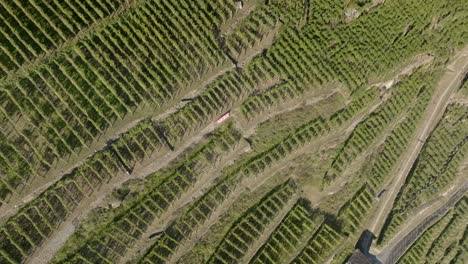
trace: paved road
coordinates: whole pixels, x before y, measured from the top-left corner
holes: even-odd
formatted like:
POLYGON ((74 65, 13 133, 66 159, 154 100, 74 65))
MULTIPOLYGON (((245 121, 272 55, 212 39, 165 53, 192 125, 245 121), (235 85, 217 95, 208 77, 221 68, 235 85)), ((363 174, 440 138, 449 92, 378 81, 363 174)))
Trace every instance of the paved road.
POLYGON ((466 182, 453 194, 449 200, 428 216, 397 242, 382 250, 380 254, 378 255, 378 259, 384 264, 391 264, 396 263, 420 236, 431 226, 439 220, 442 216, 446 215, 449 210, 459 201, 468 190, 468 181, 464 181, 466 182))

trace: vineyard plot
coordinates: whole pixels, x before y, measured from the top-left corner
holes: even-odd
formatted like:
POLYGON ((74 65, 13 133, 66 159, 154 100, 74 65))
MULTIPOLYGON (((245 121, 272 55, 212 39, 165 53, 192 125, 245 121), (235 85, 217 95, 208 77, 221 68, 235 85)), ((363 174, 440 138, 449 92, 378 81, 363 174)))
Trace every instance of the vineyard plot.
POLYGON ((368 257, 382 258, 382 262, 421 263, 464 263, 466 259, 466 191, 468 163, 468 95, 467 91, 468 53, 468 2, 447 0, 312 0, 202 0, 62 0, 3 0, 0 5, 0 264, 91 263, 346 263, 353 253, 360 234, 367 229, 375 235, 368 257), (404 233, 419 235, 404 241, 404 233))

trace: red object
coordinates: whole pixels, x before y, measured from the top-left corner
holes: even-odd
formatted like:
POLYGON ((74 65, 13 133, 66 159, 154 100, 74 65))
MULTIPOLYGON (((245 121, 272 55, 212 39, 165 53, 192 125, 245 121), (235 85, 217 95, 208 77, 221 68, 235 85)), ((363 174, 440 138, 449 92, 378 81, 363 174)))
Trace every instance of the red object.
POLYGON ((219 124, 223 122, 229 118, 230 116, 230 112, 228 112, 226 113, 217 120, 216 123, 219 124))

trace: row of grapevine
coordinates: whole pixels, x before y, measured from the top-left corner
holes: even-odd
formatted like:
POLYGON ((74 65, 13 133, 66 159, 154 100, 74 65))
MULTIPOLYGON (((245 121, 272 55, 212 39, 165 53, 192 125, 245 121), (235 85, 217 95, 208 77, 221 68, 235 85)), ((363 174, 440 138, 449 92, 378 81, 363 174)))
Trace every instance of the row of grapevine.
POLYGON ((338 214, 339 219, 345 220, 344 223, 351 233, 357 231, 363 220, 371 208, 374 200, 374 196, 371 190, 367 184, 364 184, 354 195, 354 196, 343 205, 338 214))
POLYGON ((69 242, 69 248, 65 247, 57 263, 75 263, 82 259, 95 263, 102 261, 116 263, 136 241, 141 238, 142 234, 147 231, 149 226, 188 190, 196 184, 199 179, 199 175, 218 161, 224 155, 232 151, 240 139, 240 134, 232 125, 228 125, 215 132, 209 139, 207 143, 197 148, 173 169, 169 171, 168 176, 159 184, 152 186, 151 182, 162 176, 157 173, 146 177, 149 184, 144 190, 127 202, 123 211, 117 213, 111 218, 109 223, 100 224, 95 229, 95 233, 91 234, 88 239, 69 242))
POLYGON ((267 8, 273 12, 274 12, 280 22, 284 24, 293 23, 297 26, 299 24, 305 19, 308 14, 310 6, 309 2, 302 0, 293 0, 286 2, 279 0, 272 0, 267 2, 267 8))
MULTIPOLYGON (((277 90, 273 89, 248 99, 244 104, 241 111, 247 116, 252 112, 261 111, 271 105, 281 97, 286 97, 293 96, 303 91, 310 83, 319 85, 328 82, 336 78, 344 79, 348 86, 352 83, 352 87, 362 84, 362 80, 358 81, 346 76, 344 72, 337 72, 338 67, 332 67, 327 56, 325 56, 326 50, 323 49, 324 43, 328 42, 334 39, 336 35, 331 36, 315 28, 308 28, 302 32, 293 29, 289 29, 284 32, 282 36, 274 45, 271 51, 266 51, 265 60, 261 61, 256 68, 260 68, 260 72, 268 76, 285 77, 289 80, 294 80, 290 84, 278 85, 277 90), (284 67, 281 67, 281 62, 286 59, 290 60, 284 62, 284 67)), ((376 52, 382 52, 373 42, 363 44, 370 49, 376 49, 376 52)), ((354 54, 344 56, 336 61, 346 65, 345 61, 351 59, 354 54)), ((360 69, 374 69, 370 67, 357 67, 348 70, 350 74, 360 69)), ((367 25, 358 25, 356 30, 361 30, 369 26, 367 25)), ((365 41, 371 41, 374 37, 366 32, 368 39, 365 41)), ((342 49, 343 45, 334 44, 337 48, 342 49)), ((375 24, 371 24, 371 28, 375 28, 375 24)), ((383 53, 378 56, 386 55, 383 53)), ((379 28, 374 30, 378 32, 379 28)), ((375 58, 375 55, 370 57, 375 58)))
POLYGON ((378 90, 374 89, 368 89, 364 91, 354 95, 350 103, 344 108, 331 115, 329 119, 330 125, 332 127, 338 127, 342 125, 347 121, 353 116, 360 112, 363 108, 363 106, 369 106, 377 99, 379 94, 378 90))
POLYGON ((400 260, 399 263, 419 263, 422 261, 429 263, 463 263, 463 254, 466 253, 466 231, 466 218, 468 215, 468 199, 465 195, 455 206, 455 207, 440 220, 425 231, 404 255, 400 260))
POLYGON ((418 160, 415 164, 397 198, 390 214, 386 220, 380 241, 384 241, 393 235, 399 226, 409 217, 411 210, 421 205, 439 191, 447 188, 455 177, 459 166, 468 152, 468 128, 466 110, 466 105, 451 104, 447 109, 442 119, 425 144, 418 160))
POLYGON ((186 210, 177 220, 172 223, 154 243, 143 259, 139 262, 146 263, 158 263, 165 262, 177 249, 181 243, 190 237, 193 232, 201 225, 207 221, 213 212, 217 209, 236 187, 236 182, 224 180, 220 183, 212 187, 199 199, 186 210))
MULTIPOLYGON (((198 131, 199 128, 211 121, 218 115, 227 111, 229 106, 245 93, 238 84, 241 80, 240 76, 237 72, 232 71, 211 83, 202 94, 178 111, 162 121, 155 121, 148 119, 142 121, 126 132, 121 134, 119 138, 111 143, 109 147, 113 150, 121 161, 131 171, 136 163, 145 158, 149 157, 154 153, 161 155, 169 150, 173 150, 180 142, 193 132, 198 131)), ((243 83, 246 86, 250 85, 243 83)))
POLYGON ((339 230, 332 226, 324 222, 319 229, 309 240, 304 248, 291 263, 298 264, 315 264, 322 263, 328 257, 332 255, 334 249, 338 246, 338 242, 342 239, 342 235, 341 235, 339 230))
POLYGON ((356 157, 365 152, 368 148, 382 133, 389 124, 409 107, 409 102, 413 101, 421 88, 422 79, 409 77, 411 79, 406 79, 396 87, 392 88, 393 89, 391 97, 376 110, 370 114, 367 118, 357 125, 345 142, 342 148, 338 150, 337 154, 333 161, 331 166, 325 174, 322 184, 328 185, 336 179, 356 157))
POLYGON ((376 12, 369 13, 359 18, 351 24, 341 24, 333 34, 334 44, 332 48, 327 51, 331 54, 327 61, 332 68, 338 73, 338 78, 348 85, 352 87, 366 80, 370 74, 377 75, 388 71, 388 69, 397 66, 401 61, 411 57, 411 55, 427 51, 433 48, 428 34, 420 34, 431 20, 431 14, 439 13, 441 9, 433 8, 432 4, 426 3, 423 10, 419 1, 406 1, 404 6, 398 0, 380 7, 376 12), (408 32, 402 37, 409 18, 412 22, 413 30, 408 32))
POLYGON ((462 200, 460 200, 458 205, 455 205, 454 211, 454 215, 450 221, 448 226, 446 226, 439 236, 436 237, 428 251, 427 262, 438 263, 442 263, 447 260, 454 257, 458 254, 464 252, 466 253, 466 246, 464 249, 462 244, 467 242, 466 241, 467 224, 465 220, 468 216, 468 200, 462 198, 462 200))
POLYGON ((315 54, 314 52, 320 44, 313 40, 311 41, 304 41, 305 36, 306 35, 294 28, 289 28, 284 31, 279 39, 273 44, 272 48, 265 52, 265 63, 268 67, 268 71, 272 71, 276 76, 290 80, 294 80, 297 84, 297 86, 320 85, 332 81, 334 76, 333 70, 329 65, 320 63, 320 54, 315 54))
POLYGON ((256 253, 254 258, 249 262, 253 264, 264 264, 268 263, 272 264, 279 263, 284 263, 293 256, 295 252, 299 251, 301 247, 312 234, 318 223, 323 221, 323 217, 319 213, 312 210, 306 199, 301 198, 290 210, 281 222, 271 234, 268 239, 256 253))
POLYGON ((215 251, 210 258, 207 263, 236 263, 240 262, 252 246, 264 232, 266 227, 273 221, 278 214, 294 196, 296 188, 294 181, 288 180, 287 182, 275 188, 261 199, 261 201, 256 204, 236 220, 217 247, 215 251))
POLYGON ((0 130, 0 149, 2 150, 0 153, 0 167, 3 168, 2 172, 2 176, 0 179, 0 207, 6 197, 13 191, 11 190, 19 189, 25 185, 31 175, 34 174, 33 167, 27 160, 18 150, 15 144, 9 143, 5 135, 0 130))
POLYGON ((223 45, 225 50, 231 55, 236 58, 243 52, 254 46, 264 35, 273 30, 277 22, 277 19, 274 14, 265 6, 260 7, 256 7, 251 13, 238 27, 234 32, 225 37, 223 45))
POLYGON ((399 122, 385 139, 383 143, 383 149, 379 151, 376 159, 373 163, 367 178, 367 181, 374 194, 378 193, 390 171, 392 169, 407 146, 415 132, 417 124, 421 119, 430 100, 433 90, 431 84, 423 87, 418 95, 417 101, 410 108, 407 115, 401 120, 399 122))
POLYGON ((263 3, 256 3, 256 7, 232 32, 228 32, 227 36, 221 36, 220 40, 221 47, 234 58, 237 59, 245 52, 252 48, 258 43, 262 41, 264 37, 269 34, 281 25, 293 26, 300 23, 306 15, 308 10, 308 7, 305 1, 299 0, 286 3, 270 1, 263 3))
POLYGON ((0 251, 5 258, 14 261, 10 263, 21 263, 54 232, 64 220, 71 215, 79 204, 87 197, 98 191, 100 186, 124 170, 109 152, 99 152, 93 158, 89 160, 78 169, 74 170, 71 175, 66 175, 59 181, 42 193, 31 202, 24 207, 14 216, 9 219, 6 223, 2 225, 0 239, 2 242, 0 246, 0 251))
MULTIPOLYGON (((158 104, 177 93, 176 84, 183 84, 209 69, 202 65, 218 65, 224 60, 221 51, 217 52, 216 42, 210 31, 205 29, 218 24, 231 16, 235 9, 232 3, 209 3, 210 8, 191 2, 181 2, 182 10, 178 10, 170 3, 159 1, 155 5, 170 13, 162 12, 162 16, 168 17, 164 21, 154 20, 155 8, 150 4, 143 5, 124 16, 120 23, 112 23, 93 35, 81 41, 70 51, 61 55, 47 66, 39 70, 40 89, 26 89, 29 85, 24 84, 19 89, 16 84, 0 97, 15 99, 7 101, 10 106, 4 109, 3 123, 17 124, 14 120, 8 118, 16 115, 26 116, 27 126, 18 132, 17 139, 9 140, 9 143, 20 141, 28 148, 19 147, 24 160, 36 168, 38 163, 47 168, 56 160, 84 145, 111 124, 115 119, 123 116, 143 101, 158 104), (168 27, 180 28, 182 41, 175 41, 169 45, 166 39, 172 39, 168 27), (94 82, 100 83, 100 89, 86 90, 81 87, 94 82), (197 39, 188 53, 177 43, 190 43, 197 39), (205 60, 194 70, 190 70, 199 56, 205 60), (190 10, 199 10, 200 17, 190 17, 190 10), (193 21, 195 25, 179 25, 180 21, 193 21), (205 34, 192 34, 198 27, 205 34), (160 62, 151 66, 147 62, 155 62, 162 59, 165 63, 160 62), (115 87, 119 87, 124 93, 117 95, 115 87), (159 53, 151 52, 156 47, 163 50, 159 53), (32 148, 35 158, 27 157, 32 148), (158 89, 151 89, 154 83, 158 84, 158 89), (188 54, 179 61, 180 54, 188 54), (51 74, 49 68, 54 69, 51 74)), ((290 28, 265 55, 264 59, 258 59, 259 63, 246 67, 256 70, 245 73, 248 80, 253 80, 257 72, 291 76, 300 83, 318 79, 318 83, 331 80, 338 75, 325 59, 324 43, 329 43, 341 32, 323 33, 309 24, 302 33, 290 28), (316 70, 320 71, 308 77, 295 75, 312 72, 316 70), (287 62, 281 63, 286 58, 287 62)), ((372 54, 373 58, 379 58, 383 56, 382 50, 383 44, 375 45, 371 42, 365 45, 379 54, 372 54)), ((367 15, 357 28, 366 28, 369 22, 373 28, 377 24, 367 21, 367 15)), ((369 16, 374 20, 381 18, 383 11, 369 16)), ((36 80, 26 80, 22 83, 36 83, 36 80)), ((344 61, 351 55, 345 54, 340 61, 344 61)), ((342 49, 343 45, 335 44, 334 48, 342 49)), ((399 61, 403 55, 394 57, 394 61, 399 61)), ((361 69, 373 67, 355 67, 354 71, 361 69)), ((27 175, 17 175, 25 179, 27 175)), ((348 27, 356 27, 353 23, 348 27)), ((349 30, 339 28, 345 32, 349 30)))
POLYGON ((122 163, 128 168, 130 173, 133 169, 134 165, 146 157, 150 157, 154 153, 158 153, 160 154, 165 153, 170 150, 171 146, 165 141, 164 133, 161 132, 160 127, 151 120, 147 119, 135 126, 125 133, 120 135, 120 137, 109 146, 114 152, 122 163))
POLYGON ((242 104, 240 108, 242 113, 245 118, 250 119, 265 111, 266 111, 274 105, 278 105, 288 99, 292 99, 297 97, 302 94, 303 89, 297 86, 292 82, 288 82, 284 83, 281 83, 274 86, 265 91, 251 96, 245 100, 242 104))
MULTIPOLYGON (((411 138, 411 134, 415 132, 416 127, 423 114, 425 109, 431 98, 433 81, 425 74, 418 73, 403 84, 408 89, 413 89, 418 91, 417 96, 414 100, 414 103, 409 106, 406 116, 396 124, 390 133, 385 139, 382 145, 382 149, 376 153, 376 157, 372 162, 368 173, 367 182, 356 192, 354 196, 343 205, 339 212, 339 216, 350 229, 346 231, 354 232, 357 231, 363 220, 371 208, 375 197, 382 186, 384 179, 395 165, 399 157, 403 153, 411 138)), ((387 107, 385 104, 379 111, 387 107)), ((360 124, 364 124, 369 118, 360 124)), ((409 93, 405 89, 404 93, 409 93)))
POLYGON ((161 155, 168 150, 173 150, 181 142, 194 132, 199 131, 199 129, 229 109, 240 97, 245 96, 246 92, 241 87, 248 87, 252 85, 247 83, 243 83, 238 72, 231 71, 209 84, 203 93, 195 98, 193 100, 178 111, 161 121, 153 121, 149 119, 142 122, 132 128, 111 144, 111 148, 115 151, 124 164, 126 164, 131 170, 135 164, 146 157, 150 157, 154 153, 161 155), (165 151, 160 149, 165 147, 165 151))
POLYGON ((242 78, 242 74, 237 71, 230 71, 217 79, 206 87, 204 91, 191 102, 185 106, 179 111, 165 120, 162 125, 167 130, 169 142, 178 142, 183 136, 191 133, 213 121, 232 107, 237 103, 247 96, 257 82, 257 80, 251 80, 242 78))
POLYGON ((9 0, 0 2, 0 19, 5 22, 0 26, 0 43, 2 44, 0 48, 0 79, 11 73, 15 72, 25 64, 33 61, 39 57, 58 48, 65 42, 76 36, 79 32, 92 25, 98 24, 101 20, 114 14, 118 9, 123 8, 124 0, 74 1, 70 0, 58 2, 52 2, 40 0, 29 1, 21 0, 9 0))
MULTIPOLYGON (((19 150, 25 158, 32 148, 38 161, 30 162, 33 166, 40 165, 46 170, 58 159, 62 159, 93 141, 117 120, 146 103, 155 106, 165 106, 180 90, 202 74, 210 70, 206 65, 216 66, 221 64, 225 59, 221 51, 216 50, 216 42, 211 32, 207 31, 202 34, 194 34, 197 28, 208 28, 228 16, 232 11, 228 4, 212 3, 221 14, 207 12, 207 6, 200 6, 192 1, 184 2, 183 9, 176 12, 169 1, 157 1, 153 5, 151 1, 134 9, 119 20, 84 38, 68 50, 59 54, 39 68, 18 79, 15 83, 2 85, 0 96, 2 103, 0 121, 6 130, 14 131, 9 142, 23 141, 19 150), (172 39, 169 29, 178 31, 180 37, 172 39), (20 127, 14 118, 23 119, 25 124, 20 127), (194 66, 193 61, 200 61, 200 66, 194 66), (198 10, 195 15, 189 9, 198 10)), ((26 175, 16 175, 25 179, 26 175)), ((41 171, 40 167, 34 169, 41 171)))
MULTIPOLYGON (((159 113, 170 106, 199 79, 226 64, 227 58, 217 43, 216 28, 236 12, 235 1, 195 1, 145 0, 127 12, 107 20, 123 5, 127 8, 128 1, 114 0, 85 1, 65 0, 59 3, 37 0, 6 0, 0 4, 0 19, 6 22, 0 26, 0 78, 21 68, 23 64, 47 53, 45 63, 40 67, 29 68, 0 85, 0 200, 4 201, 12 193, 18 192, 35 176, 44 174, 60 160, 64 160, 97 141, 115 122, 144 107, 151 106, 159 113), (48 53, 79 33, 84 32, 75 45, 57 53, 48 53), (91 32, 84 29, 91 25, 98 25, 91 32)), ((5 262, 22 262, 67 218, 106 182, 122 173, 131 173, 138 162, 148 157, 161 156, 178 147, 187 139, 225 112, 237 107, 244 100, 240 110, 250 119, 288 98, 297 98, 309 87, 315 87, 337 80, 353 91, 367 82, 369 77, 397 66, 405 59, 422 52, 445 49, 449 45, 460 43, 467 32, 461 18, 466 17, 466 3, 433 0, 423 4, 420 0, 392 1, 346 25, 340 22, 343 4, 341 0, 331 0, 314 2, 270 0, 259 5, 232 35, 226 36, 227 53, 238 54, 253 46, 279 20, 283 26, 272 48, 264 52, 243 68, 224 74, 205 87, 203 92, 180 110, 161 121, 145 120, 90 157, 78 168, 43 193, 2 226, 0 255, 5 262), (264 80, 281 79, 285 82, 258 94, 252 93, 264 80), (435 17, 439 26, 431 27, 435 17)), ((241 163, 214 185, 204 197, 189 205, 189 209, 167 229, 154 247, 156 253, 167 258, 177 250, 178 245, 207 220, 237 187, 242 178, 257 175, 276 163, 283 161, 302 146, 346 123, 378 97, 376 89, 371 90, 328 119, 320 118, 307 123, 265 151, 241 163)), ((240 139, 236 135, 222 140, 215 150, 208 147, 198 154, 204 158, 189 161, 159 186, 146 190, 113 224, 99 230, 95 238, 84 241, 71 258, 77 262, 115 262, 147 230, 149 225, 194 183, 194 164, 209 164, 214 152, 224 153, 240 139)), ((368 182, 341 211, 340 216, 355 230, 360 223, 359 219, 369 210, 372 197, 407 144, 406 137, 414 131, 416 125, 411 118, 424 108, 418 97, 416 105, 388 138, 368 182)), ((348 142, 349 152, 344 151, 334 162, 339 173, 382 132, 382 128, 405 107, 396 105, 383 120, 372 116, 357 128, 348 142)), ((430 186, 430 191, 448 185, 468 144, 458 142, 442 165, 445 178, 430 186)), ((298 258, 308 262, 307 255, 319 262, 323 237, 318 236, 298 258)), ((243 247, 238 244, 226 259, 243 247)), ((422 178, 421 182, 431 182, 432 176, 422 178)), ((232 241, 227 239, 222 243, 232 245, 232 241)))

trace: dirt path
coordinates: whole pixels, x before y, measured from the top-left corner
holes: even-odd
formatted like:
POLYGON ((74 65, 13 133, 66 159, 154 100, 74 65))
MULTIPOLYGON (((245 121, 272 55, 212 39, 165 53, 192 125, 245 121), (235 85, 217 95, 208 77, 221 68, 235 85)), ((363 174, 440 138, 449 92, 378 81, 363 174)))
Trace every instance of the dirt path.
POLYGON ((455 92, 457 87, 460 85, 461 79, 466 71, 468 63, 468 46, 461 51, 452 64, 447 67, 449 69, 442 78, 435 91, 431 102, 426 110, 422 125, 417 129, 416 136, 409 145, 408 149, 411 152, 404 154, 400 160, 404 164, 397 169, 394 179, 386 189, 388 190, 384 196, 380 201, 376 216, 370 224, 369 230, 375 234, 378 234, 387 216, 391 209, 392 204, 404 182, 425 141, 442 116, 449 102, 450 95, 455 92))
POLYGON ((386 81, 370 84, 370 86, 374 86, 382 88, 389 89, 397 83, 403 78, 411 74, 417 69, 432 62, 434 58, 432 55, 424 54, 420 54, 415 57, 413 62, 408 65, 400 70, 393 78, 386 81))
POLYGON ((318 93, 311 93, 302 97, 293 99, 288 101, 288 102, 273 106, 272 109, 266 110, 261 113, 256 117, 250 120, 246 120, 240 113, 239 115, 239 126, 244 128, 244 136, 249 137, 255 133, 256 126, 252 126, 252 123, 258 124, 258 125, 274 117, 285 113, 294 111, 303 107, 319 104, 320 102, 325 100, 338 93, 339 93, 339 89, 338 88, 330 90, 332 91, 323 94, 323 90, 318 93))

